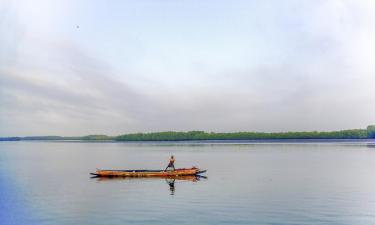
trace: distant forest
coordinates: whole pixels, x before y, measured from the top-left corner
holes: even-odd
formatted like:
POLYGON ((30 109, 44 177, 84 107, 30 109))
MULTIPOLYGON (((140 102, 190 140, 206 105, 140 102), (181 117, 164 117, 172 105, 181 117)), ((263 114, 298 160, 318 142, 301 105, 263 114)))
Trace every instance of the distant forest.
POLYGON ((305 132, 278 132, 274 133, 258 132, 244 132, 220 133, 199 131, 179 132, 169 131, 165 132, 139 133, 126 134, 117 136, 97 135, 92 135, 76 137, 48 136, 9 137, 0 137, 0 141, 18 141, 47 140, 56 141, 60 140, 81 141, 178 141, 201 140, 270 140, 301 139, 371 139, 375 138, 375 125, 367 126, 367 129, 355 129, 338 131, 322 132, 317 131, 305 132))

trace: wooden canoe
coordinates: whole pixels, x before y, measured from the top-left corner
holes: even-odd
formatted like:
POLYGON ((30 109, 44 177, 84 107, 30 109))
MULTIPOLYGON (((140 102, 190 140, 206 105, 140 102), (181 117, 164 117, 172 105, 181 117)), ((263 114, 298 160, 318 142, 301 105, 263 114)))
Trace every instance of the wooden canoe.
POLYGON ((198 175, 186 175, 182 176, 166 176, 162 177, 158 176, 151 176, 145 177, 147 176, 141 177, 135 177, 117 176, 94 176, 91 178, 95 178, 99 181, 104 181, 102 182, 108 181, 123 180, 142 179, 164 179, 173 180, 186 181, 190 181, 194 182, 198 181, 202 179, 207 179, 207 177, 206 176, 198 175))
POLYGON ((94 173, 90 173, 91 175, 99 177, 163 177, 180 176, 195 175, 200 174, 206 172, 206 170, 201 170, 195 167, 191 167, 193 168, 184 168, 173 170, 166 170, 168 171, 160 170, 104 170, 96 169, 98 170, 94 173))

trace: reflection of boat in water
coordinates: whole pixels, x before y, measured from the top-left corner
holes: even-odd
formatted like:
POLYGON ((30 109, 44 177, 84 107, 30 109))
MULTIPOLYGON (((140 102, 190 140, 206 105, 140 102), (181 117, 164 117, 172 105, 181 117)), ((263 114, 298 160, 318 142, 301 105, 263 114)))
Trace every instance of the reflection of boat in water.
POLYGON ((172 177, 176 177, 202 174, 203 173, 207 171, 205 170, 200 170, 199 168, 193 167, 191 168, 186 168, 171 170, 104 170, 96 169, 98 170, 94 173, 90 173, 91 175, 101 177, 172 177))
POLYGON ((178 181, 187 181, 196 182, 202 179, 207 179, 207 177, 206 176, 198 175, 186 175, 184 176, 162 176, 164 177, 156 176, 143 176, 137 177, 131 176, 133 177, 123 176, 93 176, 92 178, 97 180, 101 182, 119 180, 149 180, 151 179, 156 180, 165 179, 165 180, 168 185, 171 193, 169 194, 174 195, 175 189, 175 182, 178 181))
POLYGON ((199 175, 196 175, 192 176, 185 176, 175 177, 177 176, 170 177, 165 179, 169 187, 171 193, 169 194, 174 195, 175 189, 175 181, 178 180, 183 180, 195 182, 199 181, 201 179, 208 179, 206 178, 208 177, 199 175))

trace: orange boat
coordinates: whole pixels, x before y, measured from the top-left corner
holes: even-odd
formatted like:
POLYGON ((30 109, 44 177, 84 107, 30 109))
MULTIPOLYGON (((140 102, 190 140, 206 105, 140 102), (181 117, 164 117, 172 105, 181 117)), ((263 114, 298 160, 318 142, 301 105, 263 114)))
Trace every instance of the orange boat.
POLYGON ((99 181, 104 181, 102 182, 108 181, 123 180, 142 179, 152 179, 154 180, 159 179, 174 180, 185 181, 189 181, 196 182, 202 179, 207 179, 207 177, 206 176, 198 175, 185 175, 183 176, 172 176, 156 177, 158 176, 150 177, 133 177, 115 176, 110 177, 106 176, 94 176, 91 178, 96 178, 98 182, 99 181))
POLYGON ((206 170, 200 170, 199 168, 193 167, 191 168, 184 168, 172 170, 166 170, 168 171, 162 170, 104 170, 96 169, 98 170, 94 173, 90 173, 91 175, 99 177, 165 177, 178 176, 197 175, 206 172, 206 170))

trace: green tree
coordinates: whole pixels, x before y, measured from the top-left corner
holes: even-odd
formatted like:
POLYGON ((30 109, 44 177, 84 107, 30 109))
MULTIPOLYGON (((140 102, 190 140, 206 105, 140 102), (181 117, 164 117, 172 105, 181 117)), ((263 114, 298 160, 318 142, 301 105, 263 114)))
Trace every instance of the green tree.
POLYGON ((375 138, 375 125, 369 125, 367 128, 368 139, 369 138, 375 138))

